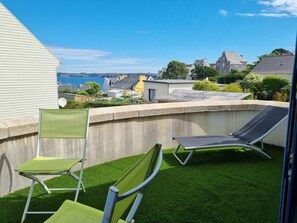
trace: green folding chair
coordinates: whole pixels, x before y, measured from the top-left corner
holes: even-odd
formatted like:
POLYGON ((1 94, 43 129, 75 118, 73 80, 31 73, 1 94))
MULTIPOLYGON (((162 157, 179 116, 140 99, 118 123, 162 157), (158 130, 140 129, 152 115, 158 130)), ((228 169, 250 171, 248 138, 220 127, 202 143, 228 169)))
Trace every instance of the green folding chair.
POLYGON ((74 201, 77 201, 80 190, 86 191, 85 190, 82 180, 84 166, 86 154, 87 139, 89 123, 89 110, 63 109, 40 109, 39 114, 39 119, 38 140, 37 144, 36 157, 29 161, 21 165, 15 169, 19 174, 32 180, 31 186, 25 207, 21 222, 24 222, 27 214, 51 214, 55 211, 28 211, 33 192, 34 186, 36 182, 40 183, 48 193, 57 190, 76 190, 74 201), (66 140, 65 143, 69 140, 76 140, 83 141, 78 143, 83 148, 73 148, 79 151, 81 157, 46 157, 39 155, 47 150, 52 150, 57 148, 48 148, 50 140, 66 140), (38 178, 42 175, 68 175, 78 181, 76 188, 48 188, 42 179, 38 178), (80 163, 80 170, 79 175, 74 174, 71 170, 74 165, 80 163))
POLYGON ((110 187, 105 205, 104 212, 77 202, 66 200, 54 215, 53 215, 44 223, 115 223, 134 222, 133 218, 142 199, 144 189, 147 185, 156 175, 160 168, 162 161, 162 153, 160 144, 157 144, 145 154, 125 175, 112 186, 110 187), (123 215, 130 206, 131 206, 130 210, 125 220, 121 219, 123 215))

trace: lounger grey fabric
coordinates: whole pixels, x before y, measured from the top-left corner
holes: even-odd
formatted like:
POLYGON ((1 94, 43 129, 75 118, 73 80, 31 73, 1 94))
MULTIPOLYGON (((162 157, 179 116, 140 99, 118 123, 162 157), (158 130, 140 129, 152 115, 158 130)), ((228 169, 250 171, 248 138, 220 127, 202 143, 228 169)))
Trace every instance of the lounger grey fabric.
POLYGON ((239 130, 230 134, 229 136, 217 135, 199 136, 195 136, 173 137, 179 144, 175 150, 173 154, 182 165, 186 165, 189 160, 192 156, 195 150, 199 150, 207 148, 216 148, 223 147, 236 146, 248 148, 252 149, 260 153, 266 157, 271 158, 263 149, 263 142, 262 145, 262 149, 254 145, 257 142, 261 141, 285 119, 288 113, 288 109, 283 107, 268 106, 258 114, 239 130), (191 150, 191 152, 188 156, 184 162, 177 156, 177 152, 181 147, 185 150, 191 150))

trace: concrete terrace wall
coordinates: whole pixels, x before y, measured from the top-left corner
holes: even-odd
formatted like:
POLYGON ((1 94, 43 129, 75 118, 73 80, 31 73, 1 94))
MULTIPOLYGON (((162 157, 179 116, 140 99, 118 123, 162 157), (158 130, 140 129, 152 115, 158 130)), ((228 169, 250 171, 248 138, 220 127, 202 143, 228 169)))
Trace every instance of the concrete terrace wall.
MULTIPOLYGON (((91 113, 89 137, 86 166, 90 166, 133 155, 146 152, 155 142, 162 143, 164 149, 176 147, 176 142, 172 140, 172 136, 216 134, 227 134, 239 128, 243 125, 252 117, 267 105, 271 105, 287 107, 289 103, 256 101, 224 101, 216 102, 193 102, 173 103, 127 106, 91 109, 91 113)), ((30 181, 14 172, 15 168, 22 163, 34 157, 37 138, 37 117, 22 118, 24 119, 5 120, 0 122, 0 196, 4 195, 29 185, 30 181)), ((47 156, 65 155, 71 153, 75 154, 72 148, 74 142, 58 141, 46 142, 53 148, 66 147, 66 149, 45 152, 47 156)), ((285 145, 286 123, 280 126, 266 138, 265 142, 277 145, 285 145)))

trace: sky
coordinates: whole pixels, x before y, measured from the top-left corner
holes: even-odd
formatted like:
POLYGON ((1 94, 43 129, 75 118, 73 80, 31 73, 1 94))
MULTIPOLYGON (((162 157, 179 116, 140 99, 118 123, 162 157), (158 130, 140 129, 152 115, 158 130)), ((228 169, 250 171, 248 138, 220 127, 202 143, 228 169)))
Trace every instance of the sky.
POLYGON ((191 65, 197 59, 207 58, 210 63, 215 63, 224 51, 234 51, 239 53, 250 63, 257 61, 259 56, 268 53, 277 48, 284 48, 291 51, 295 50, 297 23, 297 0, 291 0, 41 0, 0 0, 52 53, 62 62, 57 72, 81 73, 101 73, 110 72, 125 73, 129 72, 133 73, 144 72, 157 73, 162 67, 166 67, 170 61, 175 60, 191 65))

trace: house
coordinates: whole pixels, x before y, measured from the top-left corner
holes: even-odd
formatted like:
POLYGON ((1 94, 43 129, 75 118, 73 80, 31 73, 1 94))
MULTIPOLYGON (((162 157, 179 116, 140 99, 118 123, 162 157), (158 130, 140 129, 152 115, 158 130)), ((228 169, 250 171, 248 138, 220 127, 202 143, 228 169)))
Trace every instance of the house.
POLYGON ((166 73, 167 67, 163 67, 163 69, 162 67, 160 71, 159 69, 157 76, 158 78, 162 76, 165 71, 166 73))
POLYGON ((192 74, 194 73, 195 69, 195 65, 193 64, 186 64, 186 68, 188 69, 188 74, 187 72, 186 79, 188 80, 192 80, 192 74))
POLYGON ((145 80, 144 83, 144 101, 148 102, 153 101, 155 97, 157 97, 171 93, 173 90, 178 89, 191 90, 193 86, 196 81, 188 80, 176 80, 170 79, 172 80, 145 80))
POLYGON ((231 51, 225 51, 221 54, 223 55, 217 60, 216 64, 216 68, 220 74, 228 73, 229 72, 233 70, 236 70, 241 71, 246 69, 247 61, 239 54, 235 52, 231 51))
POLYGON ((58 102, 57 79, 56 70, 60 63, 58 59, 13 15, 1 2, 0 5, 0 89, 0 119, 9 119, 32 115, 38 115, 39 108, 58 108, 58 102))
POLYGON ((112 90, 123 90, 123 95, 126 96, 133 94, 133 93, 138 94, 143 94, 144 90, 144 85, 143 81, 146 80, 146 76, 142 75, 138 76, 140 77, 126 77, 122 79, 109 88, 112 90))
POLYGON ((123 90, 110 90, 107 92, 107 96, 110 97, 119 98, 123 96, 123 90))
POLYGON ((205 59, 199 59, 195 60, 194 65, 199 66, 201 66, 210 67, 210 63, 209 63, 207 58, 203 58, 205 59))
POLYGON ((256 65, 250 73, 253 74, 260 74, 264 76, 269 76, 273 75, 282 77, 288 79, 290 82, 292 79, 292 72, 294 64, 294 55, 283 55, 279 56, 266 56, 262 58, 260 62, 256 65))

